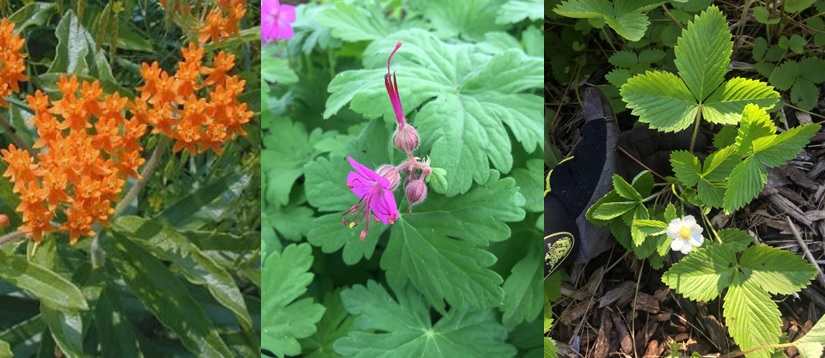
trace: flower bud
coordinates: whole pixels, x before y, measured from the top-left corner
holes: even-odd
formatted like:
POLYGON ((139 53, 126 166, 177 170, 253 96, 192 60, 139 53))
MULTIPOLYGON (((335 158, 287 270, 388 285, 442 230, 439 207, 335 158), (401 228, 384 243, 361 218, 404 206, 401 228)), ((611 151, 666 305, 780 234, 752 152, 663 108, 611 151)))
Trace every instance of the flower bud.
POLYGON ((10 220, 8 216, 4 214, 0 214, 0 229, 4 229, 9 226, 10 220))
POLYGON ((392 191, 397 187, 400 181, 400 175, 397 169, 391 165, 385 164, 378 167, 376 171, 377 174, 387 179, 390 183, 388 189, 392 191))
POLYGON ((394 135, 393 140, 395 147, 404 152, 412 152, 418 147, 419 143, 419 136, 415 128, 407 123, 401 123, 398 127, 394 135))
POLYGON ((411 206, 417 205, 422 202, 426 199, 427 191, 427 187, 425 183, 421 180, 414 180, 406 183, 405 188, 405 195, 411 206))

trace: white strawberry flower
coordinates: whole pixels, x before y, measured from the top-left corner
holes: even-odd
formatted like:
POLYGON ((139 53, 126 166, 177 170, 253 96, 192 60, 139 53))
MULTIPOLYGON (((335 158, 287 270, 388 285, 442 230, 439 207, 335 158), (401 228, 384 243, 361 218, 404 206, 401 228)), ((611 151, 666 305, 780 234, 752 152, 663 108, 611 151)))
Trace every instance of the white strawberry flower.
POLYGON ((692 251, 694 247, 699 247, 703 244, 704 240, 702 235, 703 229, 696 221, 692 215, 688 215, 680 219, 673 219, 670 223, 666 231, 667 235, 672 238, 671 249, 677 251, 687 254, 692 251))

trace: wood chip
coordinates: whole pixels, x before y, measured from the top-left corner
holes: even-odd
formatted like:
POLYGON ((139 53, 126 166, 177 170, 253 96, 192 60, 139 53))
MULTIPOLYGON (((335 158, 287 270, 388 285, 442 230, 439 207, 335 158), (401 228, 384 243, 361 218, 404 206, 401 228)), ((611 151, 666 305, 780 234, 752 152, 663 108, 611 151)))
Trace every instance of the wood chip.
POLYGON ((612 320, 610 317, 611 313, 607 310, 604 310, 602 314, 600 327, 598 332, 598 336, 592 349, 592 356, 596 358, 606 358, 609 352, 610 338, 610 334, 613 329, 612 320))
POLYGON ((624 322, 618 314, 614 312, 610 315, 617 333, 621 348, 623 352, 628 354, 632 352, 633 348, 632 340, 629 334, 626 323, 624 322))
POLYGON ((623 307, 632 300, 636 286, 635 282, 630 281, 626 281, 619 284, 614 288, 604 294, 599 300, 599 308, 602 308, 618 301, 617 307, 623 307))
POLYGON ((663 356, 665 346, 664 344, 660 345, 658 341, 654 340, 653 340, 649 342, 649 343, 646 350, 645 349, 644 357, 659 357, 663 356))
POLYGON ((643 311, 655 314, 659 312, 659 301, 653 296, 639 291, 636 298, 636 302, 635 306, 637 310, 643 311))
POLYGON ((800 208, 795 205, 788 199, 781 195, 776 194, 768 196, 768 200, 775 206, 775 210, 780 213, 785 213, 806 226, 810 227, 812 223, 804 214, 800 208))
POLYGON ((702 322, 707 332, 711 339, 711 344, 715 346, 717 350, 721 351, 724 347, 719 345, 723 345, 727 340, 724 327, 714 315, 709 315, 702 318, 702 322))

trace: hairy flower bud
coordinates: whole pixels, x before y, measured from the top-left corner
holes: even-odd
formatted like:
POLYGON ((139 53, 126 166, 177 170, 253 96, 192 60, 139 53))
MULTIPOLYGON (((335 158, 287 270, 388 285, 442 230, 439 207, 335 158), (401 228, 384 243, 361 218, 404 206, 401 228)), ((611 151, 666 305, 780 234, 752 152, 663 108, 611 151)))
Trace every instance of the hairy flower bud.
POLYGON ((393 190, 397 187, 400 182, 400 175, 397 169, 391 165, 385 164, 378 167, 376 171, 377 174, 387 179, 390 183, 388 189, 393 190))
POLYGON ((410 125, 406 123, 400 123, 394 135, 393 140, 395 147, 404 152, 412 152, 418 147, 419 143, 419 136, 415 128, 410 125))
POLYGON ((405 195, 411 206, 416 205, 422 202, 426 199, 427 191, 427 187, 423 180, 413 180, 407 182, 405 186, 405 195))

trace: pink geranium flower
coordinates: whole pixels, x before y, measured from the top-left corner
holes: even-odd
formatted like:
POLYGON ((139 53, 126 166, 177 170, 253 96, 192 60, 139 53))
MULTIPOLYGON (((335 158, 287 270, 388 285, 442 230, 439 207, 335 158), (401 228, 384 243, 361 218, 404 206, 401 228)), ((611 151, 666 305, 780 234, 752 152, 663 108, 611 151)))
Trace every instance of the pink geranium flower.
MULTIPOLYGON (((348 161, 356 171, 348 173, 347 180, 347 185, 352 191, 356 195, 360 198, 360 201, 343 214, 345 216, 352 213, 356 213, 349 224, 351 228, 361 223, 366 217, 366 228, 360 233, 360 240, 363 241, 367 233, 372 218, 385 224, 392 224, 399 216, 394 196, 390 188, 391 182, 374 171, 358 163, 353 158, 347 157, 348 161)), ((341 219, 346 226, 347 218, 341 219)))
POLYGON ((261 19, 261 30, 262 40, 265 42, 275 41, 279 39, 287 40, 293 37, 294 31, 291 25, 296 19, 294 6, 288 5, 281 5, 279 0, 262 0, 261 19))

